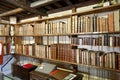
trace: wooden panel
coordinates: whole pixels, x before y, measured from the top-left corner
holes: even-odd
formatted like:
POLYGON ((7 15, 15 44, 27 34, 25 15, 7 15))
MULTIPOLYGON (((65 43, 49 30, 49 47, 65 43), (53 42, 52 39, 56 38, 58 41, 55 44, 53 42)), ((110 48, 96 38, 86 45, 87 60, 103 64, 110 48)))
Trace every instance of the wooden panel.
POLYGON ((0 18, 2 16, 6 16, 10 15, 21 12, 22 11, 24 10, 22 8, 18 8, 13 10, 0 14, 0 18))
POLYGON ((60 8, 61 7, 63 6, 61 5, 60 4, 56 2, 55 4, 54 2, 54 5, 60 8))
MULTIPOLYGON (((72 5, 72 2, 69 0, 65 0, 65 1, 68 5, 72 5)), ((74 0, 74 2, 75 2, 75 1, 74 0)))

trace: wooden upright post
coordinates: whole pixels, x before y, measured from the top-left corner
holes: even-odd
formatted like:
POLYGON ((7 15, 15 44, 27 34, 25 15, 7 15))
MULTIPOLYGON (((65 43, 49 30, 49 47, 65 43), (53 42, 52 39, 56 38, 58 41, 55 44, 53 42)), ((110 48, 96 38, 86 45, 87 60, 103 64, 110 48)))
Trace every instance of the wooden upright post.
POLYGON ((75 13, 76 12, 76 8, 74 6, 72 9, 72 13, 75 13))

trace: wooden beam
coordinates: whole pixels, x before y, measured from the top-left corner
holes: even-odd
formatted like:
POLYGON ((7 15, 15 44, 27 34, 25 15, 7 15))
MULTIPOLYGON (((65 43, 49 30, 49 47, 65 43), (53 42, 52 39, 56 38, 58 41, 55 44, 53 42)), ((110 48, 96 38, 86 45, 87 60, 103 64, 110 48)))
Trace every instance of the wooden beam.
POLYGON ((7 17, 1 17, 2 20, 5 20, 9 21, 9 18, 7 17))
POLYGON ((20 17, 20 20, 25 19, 26 19, 38 16, 37 14, 33 14, 35 15, 30 15, 22 17, 20 17))
POLYGON ((89 1, 87 0, 77 0, 80 2, 89 1))
POLYGON ((38 14, 44 16, 48 14, 41 12, 36 9, 31 8, 28 4, 26 4, 20 0, 7 0, 7 1, 12 3, 15 4, 15 5, 20 7, 23 8, 23 9, 33 13, 38 14))
POLYGON ((63 8, 60 8, 46 12, 49 14, 58 12, 68 10, 73 8, 74 6, 76 8, 86 6, 98 3, 99 2, 101 1, 99 0, 91 0, 83 2, 77 4, 68 6, 63 8))
POLYGON ((72 8, 72 13, 75 13, 76 12, 76 8, 74 8, 76 7, 72 8))
POLYGON ((63 6, 61 5, 60 4, 56 2, 55 4, 54 2, 54 5, 60 8, 63 6))
POLYGON ((48 5, 49 4, 51 4, 59 1, 61 0, 52 0, 54 1, 50 1, 46 3, 39 5, 32 7, 35 8, 36 8, 48 5))
POLYGON ((24 10, 22 8, 18 8, 13 10, 0 14, 0 17, 5 16, 12 15, 20 12, 24 10))
POLYGON ((26 17, 22 15, 18 13, 19 14, 14 14, 18 17, 26 17))
POLYGON ((2 0, 0 3, 0 5, 6 6, 6 7, 11 8, 13 9, 18 8, 18 7, 12 4, 7 2, 4 0, 2 0), (6 5, 6 4, 7 4, 8 5, 6 5))
POLYGON ((2 13, 6 11, 6 10, 0 7, 0 10, 2 13))
POLYGON ((0 8, 7 10, 5 11, 12 10, 10 8, 0 4, 0 8))
POLYGON ((52 10, 53 8, 49 6, 45 6, 45 8, 49 9, 47 10, 52 10))
POLYGON ((71 1, 69 0, 63 0, 69 5, 73 5, 71 1))
POLYGON ((20 13, 18 13, 24 16, 28 15, 26 14, 28 13, 24 11, 20 13))

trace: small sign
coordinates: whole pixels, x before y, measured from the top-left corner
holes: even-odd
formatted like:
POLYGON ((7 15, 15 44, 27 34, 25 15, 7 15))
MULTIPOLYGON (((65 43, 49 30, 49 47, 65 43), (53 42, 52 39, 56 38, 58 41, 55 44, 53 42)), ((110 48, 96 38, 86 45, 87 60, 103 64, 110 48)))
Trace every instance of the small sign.
POLYGON ((110 2, 108 1, 106 2, 104 2, 103 6, 109 6, 110 4, 110 2))
POLYGON ((11 17, 10 18, 10 24, 16 24, 17 22, 17 18, 13 16, 11 17))

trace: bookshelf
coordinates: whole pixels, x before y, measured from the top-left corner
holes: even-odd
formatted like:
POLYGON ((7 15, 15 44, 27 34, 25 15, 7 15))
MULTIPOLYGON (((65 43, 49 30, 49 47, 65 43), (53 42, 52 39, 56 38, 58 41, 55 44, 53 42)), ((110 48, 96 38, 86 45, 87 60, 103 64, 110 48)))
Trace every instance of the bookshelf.
POLYGON ((116 69, 112 69, 108 68, 100 67, 92 65, 87 65, 74 63, 72 62, 64 61, 56 60, 52 59, 42 58, 35 56, 26 55, 22 54, 16 54, 16 56, 22 56, 34 58, 43 60, 44 62, 44 60, 50 62, 48 61, 52 61, 55 62, 53 61, 62 63, 67 64, 65 63, 69 64, 82 66, 95 68, 109 70, 107 71, 118 72, 119 74, 120 71, 116 69))
POLYGON ((3 42, 4 46, 4 50, 3 48, 4 52, 4 56, 5 55, 9 54, 9 50, 10 44, 9 46, 10 42, 10 37, 9 32, 10 34, 9 28, 10 30, 10 25, 11 24, 7 23, 0 22, 0 40, 3 42))
POLYGON ((77 13, 73 13, 68 15, 60 16, 51 18, 41 19, 34 21, 27 22, 23 23, 19 23, 15 25, 15 34, 13 37, 15 38, 16 54, 29 57, 38 58, 45 60, 55 61, 67 63, 76 65, 81 66, 85 66, 94 68, 98 68, 110 71, 119 72, 120 68, 120 63, 119 59, 120 55, 119 51, 120 49, 120 42, 119 44, 120 38, 120 33, 119 35, 120 29, 120 21, 119 23, 120 17, 120 4, 115 4, 117 5, 112 5, 105 7, 98 8, 87 11, 77 13), (107 48, 107 50, 105 49, 103 48, 107 48))

